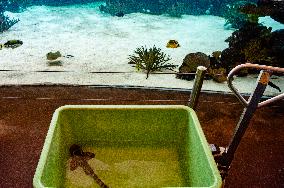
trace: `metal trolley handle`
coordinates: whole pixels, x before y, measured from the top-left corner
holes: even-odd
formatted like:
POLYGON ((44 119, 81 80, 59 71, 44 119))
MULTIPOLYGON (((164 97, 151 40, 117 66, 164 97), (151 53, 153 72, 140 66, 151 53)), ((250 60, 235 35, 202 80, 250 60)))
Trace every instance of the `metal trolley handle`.
MULTIPOLYGON (((269 82, 270 77, 273 72, 284 73, 284 68, 274 67, 255 64, 247 63, 236 66, 234 69, 232 69, 228 75, 228 86, 234 93, 244 106, 245 107, 237 125, 235 129, 234 134, 228 147, 224 148, 223 152, 216 152, 220 155, 215 155, 215 161, 216 161, 220 171, 223 179, 225 178, 229 169, 231 163, 234 157, 234 154, 246 130, 253 115, 257 108, 265 106, 271 103, 284 98, 284 93, 277 96, 261 102, 260 101, 267 86, 269 82), (257 80, 256 86, 253 92, 249 98, 247 102, 232 84, 233 77, 237 72, 244 68, 252 68, 256 69, 261 70, 257 80)), ((221 151, 217 147, 216 151, 221 151)))
MULTIPOLYGON (((234 78, 233 76, 242 69, 245 68, 251 68, 261 70, 263 70, 269 73, 277 72, 278 73, 284 73, 284 68, 268 66, 264 65, 260 65, 256 64, 246 63, 247 64, 243 64, 239 65, 232 69, 228 75, 228 82, 227 82, 229 87, 244 106, 247 107, 249 103, 249 102, 244 99, 238 91, 233 85, 232 82, 234 78)), ((284 98, 284 93, 283 93, 274 97, 259 103, 257 107, 262 107, 267 105, 276 101, 284 98)), ((259 81, 261 81, 265 84, 267 84, 269 80, 270 77, 271 76, 266 73, 266 75, 261 78, 263 79, 259 81)))

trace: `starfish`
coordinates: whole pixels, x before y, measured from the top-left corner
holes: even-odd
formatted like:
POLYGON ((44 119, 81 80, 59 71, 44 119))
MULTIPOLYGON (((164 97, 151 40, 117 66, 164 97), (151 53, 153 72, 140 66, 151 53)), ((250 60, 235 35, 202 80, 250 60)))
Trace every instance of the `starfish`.
POLYGON ((84 152, 80 146, 75 144, 73 144, 69 149, 70 154, 71 156, 70 169, 71 171, 75 170, 78 167, 82 167, 86 175, 91 176, 101 188, 108 188, 108 186, 99 178, 91 167, 88 163, 87 160, 89 160, 95 157, 95 154, 90 152, 84 152))

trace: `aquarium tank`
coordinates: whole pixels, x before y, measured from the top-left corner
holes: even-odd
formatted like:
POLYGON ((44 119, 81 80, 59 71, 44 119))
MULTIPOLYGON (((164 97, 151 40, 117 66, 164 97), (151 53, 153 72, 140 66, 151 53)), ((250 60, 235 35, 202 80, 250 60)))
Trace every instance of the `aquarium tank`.
MULTIPOLYGON (((284 67, 284 1, 278 0, 248 0, 244 1, 230 0, 99 0, 0 0, 0 84, 55 84, 78 85, 113 85, 176 88, 192 88, 197 66, 205 66, 207 71, 203 88, 207 90, 227 91, 226 81, 228 73, 236 66, 247 62, 278 67, 284 67)), ((239 74, 236 84, 240 86, 242 92, 250 92, 258 73, 254 70, 243 70, 239 74)), ((267 93, 275 96, 284 85, 283 76, 275 74, 273 82, 277 87, 268 87, 267 93)))
POLYGON ((0 188, 37 187, 117 187, 121 188, 156 187, 218 187, 225 186, 224 177, 228 187, 284 187, 284 125, 284 0, 0 0, 0 188), (266 65, 264 72, 246 66, 266 65), (237 67, 242 69, 232 76, 232 71, 237 67))

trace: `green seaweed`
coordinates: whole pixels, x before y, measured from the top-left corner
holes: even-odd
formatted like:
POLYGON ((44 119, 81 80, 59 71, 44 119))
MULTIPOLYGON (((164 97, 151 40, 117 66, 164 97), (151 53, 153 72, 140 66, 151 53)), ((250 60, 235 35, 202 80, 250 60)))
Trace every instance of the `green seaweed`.
POLYGON ((172 59, 167 55, 165 53, 161 52, 161 49, 154 46, 152 48, 146 49, 148 48, 141 46, 143 47, 137 48, 134 52, 134 54, 129 56, 129 64, 135 64, 135 66, 138 71, 142 69, 143 70, 145 70, 147 75, 146 80, 149 76, 149 72, 159 71, 163 69, 173 70, 173 69, 177 67, 177 65, 174 65, 166 62, 172 59))

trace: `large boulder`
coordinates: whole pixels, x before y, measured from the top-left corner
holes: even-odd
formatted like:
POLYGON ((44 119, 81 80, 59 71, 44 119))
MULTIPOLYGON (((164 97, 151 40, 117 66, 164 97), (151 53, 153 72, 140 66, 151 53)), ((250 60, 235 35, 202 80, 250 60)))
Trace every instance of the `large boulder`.
MULTIPOLYGON (((197 69, 198 66, 203 66, 207 68, 210 66, 210 58, 205 53, 199 52, 195 52, 197 53, 190 53, 183 59, 183 63, 182 64, 179 68, 179 73, 195 73, 197 69)), ((189 80, 193 80, 195 76, 196 75, 185 75, 179 74, 178 73, 177 78, 182 79, 189 80)))

